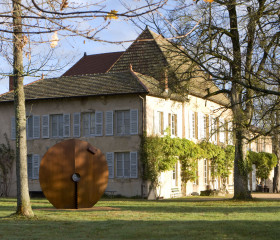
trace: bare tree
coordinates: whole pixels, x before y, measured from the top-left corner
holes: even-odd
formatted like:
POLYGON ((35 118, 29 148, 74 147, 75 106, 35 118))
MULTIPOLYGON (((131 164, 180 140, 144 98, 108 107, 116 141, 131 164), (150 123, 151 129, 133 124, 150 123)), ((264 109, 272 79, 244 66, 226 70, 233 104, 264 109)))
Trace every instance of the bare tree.
POLYGON ((31 217, 34 215, 31 207, 28 188, 27 169, 26 121, 25 100, 23 84, 23 80, 25 76, 36 73, 36 71, 24 66, 27 61, 27 65, 31 63, 32 46, 45 43, 50 41, 52 49, 56 46, 59 40, 58 33, 62 36, 81 36, 94 41, 113 42, 108 40, 99 38, 98 33, 106 28, 112 20, 119 18, 124 18, 129 19, 146 14, 162 7, 168 0, 145 1, 145 4, 135 2, 133 9, 127 11, 121 12, 111 9, 104 0, 94 1, 83 1, 59 0, 4 0, 1 6, 0 15, 1 20, 0 24, 1 28, 0 31, 1 45, 4 41, 9 47, 12 43, 13 66, 14 90, 14 101, 16 124, 16 165, 17 187, 17 214, 31 217), (49 34, 53 34, 51 40, 49 40, 49 34))
MULTIPOLYGON (((230 105, 225 107, 231 108, 233 115, 233 127, 235 142, 234 185, 234 199, 250 199, 251 195, 248 189, 246 154, 246 146, 251 139, 250 129, 255 116, 255 106, 258 99, 268 95, 279 95, 278 89, 279 79, 271 70, 280 62, 280 51, 279 41, 280 37, 279 24, 280 3, 276 0, 254 0, 250 1, 236 0, 214 0, 211 4, 200 1, 193 3, 187 1, 179 0, 176 8, 171 10, 163 18, 163 14, 158 12, 158 16, 153 16, 145 21, 149 21, 166 37, 172 40, 173 45, 177 48, 178 55, 185 56, 188 66, 192 62, 192 67, 184 68, 177 66, 182 73, 179 83, 181 87, 185 80, 187 87, 189 79, 196 76, 204 77, 206 82, 212 81, 220 88, 205 95, 205 99, 220 93, 227 94, 230 100, 230 105)), ((262 129, 261 134, 268 134, 272 130, 262 129)))

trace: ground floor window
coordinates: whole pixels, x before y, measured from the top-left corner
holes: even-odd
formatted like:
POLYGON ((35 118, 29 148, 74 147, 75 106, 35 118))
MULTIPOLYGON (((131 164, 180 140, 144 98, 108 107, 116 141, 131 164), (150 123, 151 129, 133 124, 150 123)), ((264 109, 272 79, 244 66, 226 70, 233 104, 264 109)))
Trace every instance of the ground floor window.
POLYGON ((37 154, 28 154, 27 157, 28 176, 28 179, 39 179, 39 174, 40 160, 40 156, 37 154))
POLYGON ((116 153, 111 152, 107 152, 106 156, 109 172, 109 178, 115 178, 113 177, 120 178, 137 178, 138 176, 138 165, 137 152, 114 152, 116 153))

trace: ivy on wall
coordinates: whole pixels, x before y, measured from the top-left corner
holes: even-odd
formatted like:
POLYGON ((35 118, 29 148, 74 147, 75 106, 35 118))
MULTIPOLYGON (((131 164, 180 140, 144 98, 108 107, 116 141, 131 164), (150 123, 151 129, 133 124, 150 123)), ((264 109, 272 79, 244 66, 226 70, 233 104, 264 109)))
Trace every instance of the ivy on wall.
MULTIPOLYGON (((277 158, 275 154, 271 154, 266 152, 259 152, 259 153, 251 151, 248 151, 247 155, 248 165, 251 166, 254 164, 255 164, 256 168, 256 177, 261 179, 263 182, 263 180, 268 178, 271 171, 276 165, 277 163, 277 158)), ((252 168, 248 170, 252 171, 252 168)))
MULTIPOLYGON (((216 145, 206 141, 203 141, 197 144, 187 139, 176 138, 172 138, 168 135, 163 137, 155 136, 142 136, 141 157, 143 165, 143 180, 151 180, 151 186, 154 187, 158 186, 158 180, 160 173, 168 170, 172 170, 177 161, 179 160, 181 164, 181 177, 183 182, 193 181, 196 179, 197 165, 199 159, 206 159, 210 161, 211 169, 211 178, 220 177, 224 182, 230 174, 233 168, 235 153, 235 147, 231 145, 216 145)), ((247 175, 252 169, 252 164, 256 164, 257 173, 257 177, 264 179, 268 178, 270 172, 277 162, 277 157, 273 154, 263 152, 259 153, 248 151, 247 161, 248 165, 245 170, 247 175)))
POLYGON ((228 177, 233 166, 234 156, 234 146, 221 147, 208 142, 202 142, 198 144, 186 139, 176 138, 172 138, 168 135, 163 137, 155 136, 143 136, 142 141, 141 154, 141 158, 143 165, 143 180, 151 180, 151 185, 155 188, 158 184, 158 178, 161 172, 173 169, 175 164, 179 160, 181 164, 181 173, 182 181, 186 183, 189 181, 194 181, 196 178, 198 160, 204 158, 209 159, 215 171, 211 171, 212 177, 219 177, 224 178, 228 177))

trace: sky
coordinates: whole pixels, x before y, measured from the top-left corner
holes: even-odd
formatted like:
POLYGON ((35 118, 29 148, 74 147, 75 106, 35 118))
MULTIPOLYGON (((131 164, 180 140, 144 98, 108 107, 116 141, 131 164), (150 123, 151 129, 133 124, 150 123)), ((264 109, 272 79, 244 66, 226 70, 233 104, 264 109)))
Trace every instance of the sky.
MULTIPOLYGON (((113 44, 104 43, 96 42, 89 40, 85 40, 81 38, 77 37, 73 37, 64 39, 58 32, 59 41, 58 45, 55 50, 54 59, 50 61, 53 61, 55 65, 58 60, 62 65, 66 65, 60 70, 55 72, 44 73, 46 77, 56 77, 61 75, 79 60, 84 55, 85 51, 87 55, 110 52, 124 51, 131 43, 131 42, 119 45, 113 44)), ((112 21, 112 23, 108 29, 105 29, 99 34, 100 38, 115 41, 135 40, 142 30, 129 21, 124 21, 121 19, 117 19, 112 21)), ((8 77, 2 77, 0 80, 0 94, 8 92, 9 88, 9 83, 8 77)), ((1 72, 12 72, 12 68, 4 58, 0 56, 1 66, 1 72)), ((115 0, 109 0, 109 6, 111 10, 121 10, 122 6, 120 2, 115 0)), ((31 50, 35 52, 46 51, 50 50, 46 48, 45 44, 44 47, 38 46, 31 50)), ((25 84, 38 80, 39 76, 37 77, 26 77, 24 81, 25 84)), ((136 2, 141 2, 141 0, 133 0, 136 2)), ((81 1, 79 0, 72 0, 75 1, 81 1)))

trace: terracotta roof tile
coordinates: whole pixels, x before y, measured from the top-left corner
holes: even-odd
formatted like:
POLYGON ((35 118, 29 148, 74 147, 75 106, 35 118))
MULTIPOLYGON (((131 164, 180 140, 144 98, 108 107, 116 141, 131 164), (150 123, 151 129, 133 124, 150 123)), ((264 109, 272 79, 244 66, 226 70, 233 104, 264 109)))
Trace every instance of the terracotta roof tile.
POLYGON ((91 55, 84 55, 81 59, 62 75, 63 76, 68 76, 81 75, 90 74, 103 73, 107 72, 110 68, 119 58, 123 53, 124 52, 114 52, 110 53, 107 53, 91 55))

